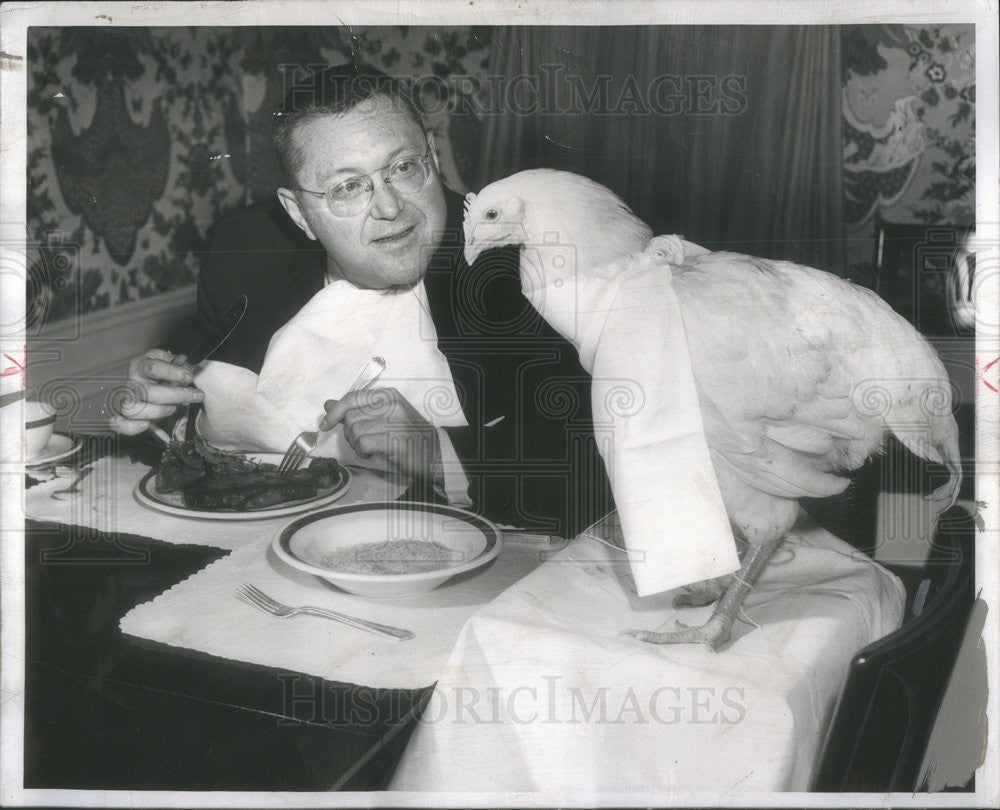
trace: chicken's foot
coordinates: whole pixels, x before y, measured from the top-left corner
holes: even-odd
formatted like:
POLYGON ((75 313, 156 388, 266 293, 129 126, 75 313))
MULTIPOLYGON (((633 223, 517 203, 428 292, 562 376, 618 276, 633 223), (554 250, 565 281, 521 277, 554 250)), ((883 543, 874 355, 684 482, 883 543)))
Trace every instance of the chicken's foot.
POLYGON ((634 629, 622 631, 621 635, 632 637, 645 642, 657 644, 688 643, 703 643, 715 651, 728 640, 739 608, 757 580, 767 561, 779 543, 775 542, 761 546, 751 545, 743 558, 740 570, 735 575, 716 606, 709 620, 702 626, 690 626, 676 620, 674 631, 656 632, 634 629))

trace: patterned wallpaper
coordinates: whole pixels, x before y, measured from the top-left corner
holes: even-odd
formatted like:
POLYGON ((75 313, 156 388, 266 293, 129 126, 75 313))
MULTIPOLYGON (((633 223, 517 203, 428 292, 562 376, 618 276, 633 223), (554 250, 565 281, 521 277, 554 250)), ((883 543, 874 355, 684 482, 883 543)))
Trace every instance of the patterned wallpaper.
POLYGON ((912 26, 845 26, 842 33, 845 214, 847 228, 850 277, 864 284, 872 273, 876 219, 905 223, 970 225, 974 223, 975 159, 975 51, 973 25, 912 26))
MULTIPOLYGON (((481 123, 473 113, 475 85, 457 77, 483 77, 489 63, 490 29, 405 27, 185 28, 30 28, 28 46, 28 106, 27 209, 29 238, 36 244, 37 268, 29 285, 29 312, 55 322, 74 313, 100 310, 193 284, 209 226, 226 211, 273 193, 278 174, 270 140, 270 112, 283 93, 286 67, 341 63, 357 56, 393 75, 418 79, 440 150, 446 182, 460 192, 473 177, 482 135, 481 123)), ((842 29, 844 166, 850 277, 864 284, 871 279, 875 215, 894 221, 965 224, 974 216, 975 35, 972 26, 896 26, 849 26, 842 29)))
POLYGON ((30 28, 28 46, 27 221, 36 259, 29 285, 28 312, 51 322, 193 285, 210 225, 227 211, 273 193, 279 181, 270 138, 270 113, 284 93, 285 68, 344 63, 354 55, 394 75, 416 78, 432 113, 428 121, 437 135, 446 182, 461 192, 478 155, 480 122, 471 113, 470 86, 449 77, 479 75, 487 67, 489 31, 470 28, 238 28, 30 28))

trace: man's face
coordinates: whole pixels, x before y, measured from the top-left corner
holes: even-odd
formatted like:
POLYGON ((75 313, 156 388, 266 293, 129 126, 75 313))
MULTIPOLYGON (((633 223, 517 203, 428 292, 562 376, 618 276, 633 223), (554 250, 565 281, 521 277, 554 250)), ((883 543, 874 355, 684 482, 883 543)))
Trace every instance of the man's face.
MULTIPOLYGON (((328 274, 348 280, 359 287, 378 289, 416 284, 425 274, 431 256, 439 244, 446 217, 446 206, 433 155, 430 176, 421 191, 406 195, 386 184, 380 174, 373 175, 374 193, 368 205, 356 215, 345 217, 332 214, 324 198, 288 189, 278 189, 279 197, 290 216, 310 238, 319 240, 328 253, 328 274)), ((400 157, 427 154, 431 147, 422 129, 406 113, 394 108, 387 97, 375 96, 346 113, 322 117, 297 126, 293 139, 304 160, 296 183, 302 188, 323 192, 342 180, 380 170, 400 157)))

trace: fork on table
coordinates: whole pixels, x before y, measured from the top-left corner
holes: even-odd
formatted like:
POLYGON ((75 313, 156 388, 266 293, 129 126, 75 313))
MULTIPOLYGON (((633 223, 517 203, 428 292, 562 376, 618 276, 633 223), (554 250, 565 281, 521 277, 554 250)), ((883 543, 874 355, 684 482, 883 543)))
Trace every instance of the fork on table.
POLYGON ((79 486, 84 479, 94 471, 92 466, 85 466, 71 471, 76 475, 68 487, 50 493, 51 498, 57 500, 65 500, 83 493, 79 486))
POLYGON ((236 597, 249 604, 279 618, 285 618, 299 614, 305 614, 328 618, 356 628, 399 640, 408 640, 414 638, 414 633, 408 630, 393 627, 347 615, 326 609, 312 606, 291 607, 279 602, 268 596, 250 583, 243 583, 235 592, 236 597))
MULTIPOLYGON (((297 469, 305 458, 315 447, 319 436, 322 431, 303 431, 292 441, 285 453, 277 469, 278 474, 283 475, 290 473, 297 469)), ((359 375, 345 393, 346 394, 369 387, 382 374, 386 366, 385 360, 380 356, 374 356, 366 364, 359 375)))

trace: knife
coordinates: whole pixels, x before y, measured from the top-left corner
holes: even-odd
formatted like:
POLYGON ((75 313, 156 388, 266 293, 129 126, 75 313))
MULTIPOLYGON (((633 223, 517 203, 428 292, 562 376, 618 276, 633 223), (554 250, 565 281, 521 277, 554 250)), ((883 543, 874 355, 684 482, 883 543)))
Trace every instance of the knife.
MULTIPOLYGON (((206 334, 193 352, 188 355, 185 362, 194 370, 213 355, 226 341, 233 333, 245 314, 247 308, 248 300, 246 294, 241 294, 234 304, 228 309, 217 325, 206 334)), ((194 436, 194 426, 200 407, 200 402, 187 405, 186 413, 187 421, 185 427, 184 440, 191 440, 194 436)))
POLYGON ((219 323, 206 334, 195 350, 187 356, 186 364, 192 367, 196 367, 210 357, 222 346, 235 330, 245 314, 248 302, 246 294, 241 294, 234 304, 226 311, 219 323))

